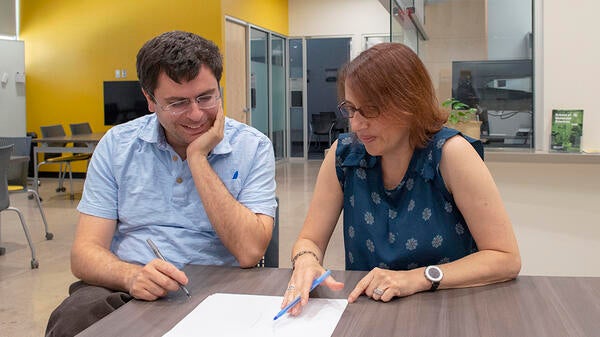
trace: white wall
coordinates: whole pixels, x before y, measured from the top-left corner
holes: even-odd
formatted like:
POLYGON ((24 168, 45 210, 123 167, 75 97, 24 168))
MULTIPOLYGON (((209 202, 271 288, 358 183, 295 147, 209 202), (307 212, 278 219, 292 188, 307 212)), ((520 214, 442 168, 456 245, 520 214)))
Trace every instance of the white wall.
POLYGON ((24 83, 15 83, 15 76, 17 72, 24 74, 25 69, 24 62, 24 45, 23 41, 6 40, 0 40, 0 79, 6 72, 8 79, 6 84, 0 83, 0 136, 23 136, 26 134, 25 85, 24 83))
POLYGON ((588 276, 600 276, 600 199, 600 180, 598 176, 600 164, 581 164, 493 162, 485 161, 495 179, 514 227, 521 251, 523 275, 588 276))
MULTIPOLYGON (((515 227, 523 259, 523 274, 540 275, 600 276, 600 262, 598 258, 600 243, 600 164, 543 164, 521 163, 487 163, 497 182, 515 227)), ((542 123, 536 126, 536 133, 543 134, 542 149, 548 150, 552 109, 584 108, 584 133, 582 139, 582 148, 600 150, 600 104, 597 97, 600 77, 600 51, 596 13, 600 12, 600 2, 589 0, 574 0, 569 2, 569 10, 565 10, 565 2, 535 0, 535 13, 539 22, 536 33, 541 45, 536 49, 537 75, 539 80, 536 94, 541 98, 536 115, 542 123)))
POLYGON ((568 3, 569 10, 565 8, 565 2, 559 1, 547 1, 535 0, 542 2, 543 45, 542 50, 543 82, 544 140, 549 143, 552 109, 568 109, 575 108, 584 110, 584 122, 582 142, 582 148, 600 151, 600 101, 599 97, 600 79, 600 46, 598 13, 600 13, 600 2, 592 0, 573 0, 568 3))
POLYGON ((376 0, 290 0, 288 4, 289 16, 289 36, 293 37, 298 36, 316 37, 323 36, 330 37, 339 36, 352 37, 351 58, 357 56, 363 49, 364 35, 389 35, 389 14, 383 6, 376 0))
POLYGON ((524 59, 531 58, 530 47, 527 34, 532 32, 532 7, 529 1, 517 0, 487 0, 488 4, 487 11, 488 15, 487 26, 488 60, 524 59))
POLYGON ((15 0, 0 0, 0 36, 12 37, 16 37, 16 21, 15 0))

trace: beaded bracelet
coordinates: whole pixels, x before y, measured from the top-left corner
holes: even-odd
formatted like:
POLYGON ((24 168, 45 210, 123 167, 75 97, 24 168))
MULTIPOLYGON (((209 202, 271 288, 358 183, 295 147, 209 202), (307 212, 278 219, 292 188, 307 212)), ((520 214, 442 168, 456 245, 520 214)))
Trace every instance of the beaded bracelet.
POLYGON ((295 254, 291 260, 293 271, 295 268, 295 263, 297 259, 301 256, 305 254, 311 254, 319 263, 319 259, 318 256, 312 251, 308 250, 304 250, 295 254))

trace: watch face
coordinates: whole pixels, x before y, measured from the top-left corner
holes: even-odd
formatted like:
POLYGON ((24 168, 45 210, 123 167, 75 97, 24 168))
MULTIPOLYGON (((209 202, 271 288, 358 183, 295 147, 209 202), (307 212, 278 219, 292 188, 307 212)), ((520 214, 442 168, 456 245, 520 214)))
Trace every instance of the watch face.
POLYGON ((426 268, 425 272, 427 276, 428 279, 433 282, 438 282, 442 280, 443 274, 440 268, 436 266, 430 266, 426 268))

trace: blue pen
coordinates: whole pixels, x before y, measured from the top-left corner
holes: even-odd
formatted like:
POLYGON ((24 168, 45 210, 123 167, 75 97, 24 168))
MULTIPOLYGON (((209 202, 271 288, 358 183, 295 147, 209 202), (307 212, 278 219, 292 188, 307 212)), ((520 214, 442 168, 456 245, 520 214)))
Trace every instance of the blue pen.
MULTIPOLYGON (((297 296, 294 300, 285 307, 275 316, 273 320, 277 320, 278 318, 282 316, 291 308, 295 305, 301 300, 301 296, 297 296)), ((327 269, 325 273, 324 273, 318 278, 313 281, 310 291, 314 290, 317 286, 321 284, 331 273, 331 271, 327 269)))

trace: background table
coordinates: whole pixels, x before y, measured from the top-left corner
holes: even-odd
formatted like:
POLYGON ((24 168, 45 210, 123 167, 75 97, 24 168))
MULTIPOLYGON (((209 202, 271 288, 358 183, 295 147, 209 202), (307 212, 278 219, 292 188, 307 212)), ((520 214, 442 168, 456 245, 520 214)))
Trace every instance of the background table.
MULTIPOLYGON (((332 336, 562 336, 598 336, 600 329, 600 278, 549 277, 521 276, 516 280, 489 286, 421 293, 383 303, 361 296, 356 303, 348 305, 332 336)), ((182 292, 172 293, 166 298, 153 302, 133 300, 81 333, 80 336, 161 336, 181 320, 209 295, 219 292, 282 296, 291 275, 290 269, 253 268, 249 269, 209 266, 188 266, 184 269, 190 280, 188 287, 193 298, 189 301, 182 292)), ((312 293, 313 297, 330 298, 346 298, 355 285, 366 273, 354 271, 333 271, 332 275, 338 280, 346 283, 345 289, 336 293, 324 287, 319 287, 312 293)), ((279 308, 273 308, 274 315, 279 308)))
POLYGON ((9 160, 9 164, 14 164, 18 163, 25 162, 29 161, 30 158, 27 156, 15 156, 11 155, 9 160))
POLYGON ((34 187, 37 193, 38 181, 38 153, 92 153, 100 140, 104 135, 104 133, 93 133, 87 134, 73 135, 58 137, 33 138, 32 142, 40 144, 34 148, 34 183, 34 187), (84 143, 88 146, 82 147, 66 147, 70 143, 84 143), (60 146, 52 146, 49 144, 60 144, 60 146))

